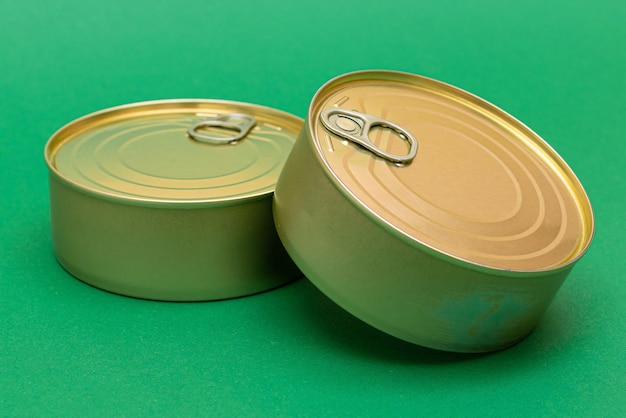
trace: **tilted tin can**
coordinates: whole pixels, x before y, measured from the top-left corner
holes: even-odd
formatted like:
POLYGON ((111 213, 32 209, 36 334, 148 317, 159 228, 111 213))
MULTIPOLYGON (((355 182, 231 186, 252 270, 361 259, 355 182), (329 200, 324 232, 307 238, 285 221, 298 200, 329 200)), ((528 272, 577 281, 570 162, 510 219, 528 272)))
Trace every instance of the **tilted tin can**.
POLYGON ((277 183, 274 199, 274 220, 284 246, 305 275, 331 299, 358 318, 398 338, 432 348, 462 352, 486 352, 515 344, 535 328, 575 262, 584 254, 591 241, 595 224, 588 196, 569 167, 536 133, 502 110, 465 91, 431 79, 399 72, 365 71, 338 76, 321 87, 312 100, 304 126, 277 183))
POLYGON ((56 256, 65 269, 78 278, 94 286, 120 294, 156 300, 185 301, 213 300, 249 295, 278 286, 297 277, 299 272, 284 250, 275 232, 271 211, 272 196, 278 175, 302 125, 302 119, 280 111, 251 104, 213 100, 165 100, 133 104, 109 109, 88 115, 68 124, 53 135, 46 145, 45 156, 49 168, 52 236, 56 256))

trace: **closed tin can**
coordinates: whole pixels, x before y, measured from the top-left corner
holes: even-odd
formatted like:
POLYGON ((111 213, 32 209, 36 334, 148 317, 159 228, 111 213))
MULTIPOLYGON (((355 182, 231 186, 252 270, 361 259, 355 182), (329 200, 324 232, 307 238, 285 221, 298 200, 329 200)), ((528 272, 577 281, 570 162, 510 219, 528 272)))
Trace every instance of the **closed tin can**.
POLYGON ((337 77, 321 87, 312 100, 304 126, 277 183, 274 200, 275 223, 282 242, 303 273, 332 300, 357 317, 379 329, 404 340, 432 348, 461 352, 486 352, 513 345, 535 328, 575 262, 585 253, 593 237, 594 221, 589 199, 573 172, 549 145, 525 125, 497 107, 465 91, 431 79, 399 72, 363 71, 337 77))
POLYGON ((276 287, 297 277, 299 272, 284 250, 275 232, 271 211, 272 197, 277 177, 302 125, 302 119, 284 112, 252 104, 213 100, 166 100, 125 105, 90 114, 66 125, 51 137, 45 148, 45 157, 49 170, 52 238, 56 256, 63 267, 74 276, 98 288, 125 295, 149 299, 175 301, 203 301, 244 296, 276 287))

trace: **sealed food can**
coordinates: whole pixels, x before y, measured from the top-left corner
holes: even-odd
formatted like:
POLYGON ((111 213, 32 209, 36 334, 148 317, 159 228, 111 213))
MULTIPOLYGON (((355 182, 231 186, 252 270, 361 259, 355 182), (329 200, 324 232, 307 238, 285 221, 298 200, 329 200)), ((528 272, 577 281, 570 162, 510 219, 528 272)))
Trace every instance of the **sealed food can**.
POLYGON ((501 109, 465 91, 431 79, 405 73, 386 71, 364 71, 341 75, 322 86, 312 100, 304 126, 278 180, 274 198, 274 219, 280 238, 291 257, 310 280, 341 307, 376 328, 407 341, 432 348, 461 352, 483 352, 501 349, 519 341, 535 328, 575 262, 583 256, 593 238, 594 220, 590 202, 577 177, 555 151, 534 132, 501 109))
POLYGON ((300 273, 283 248, 274 228, 271 209, 275 183, 303 123, 300 118, 278 110, 252 104, 215 100, 163 100, 126 105, 104 110, 83 117, 64 126, 49 139, 45 149, 45 157, 49 170, 52 237, 55 253, 61 265, 74 276, 96 287, 119 294, 149 299, 173 301, 204 301, 244 296, 273 288, 296 278, 300 273))

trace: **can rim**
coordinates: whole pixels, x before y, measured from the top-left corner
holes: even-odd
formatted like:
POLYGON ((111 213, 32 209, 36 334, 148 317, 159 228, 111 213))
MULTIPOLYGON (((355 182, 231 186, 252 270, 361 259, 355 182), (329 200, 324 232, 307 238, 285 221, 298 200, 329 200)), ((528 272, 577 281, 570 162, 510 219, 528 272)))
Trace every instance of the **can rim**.
POLYGON ((489 266, 451 254, 409 235, 377 214, 360 200, 334 173, 329 164, 324 158, 318 141, 312 140, 315 151, 315 158, 326 168, 322 171, 343 196, 371 221, 382 227, 393 236, 407 244, 425 251, 432 255, 457 265, 479 271, 500 276, 514 277, 538 277, 569 269, 586 253, 590 246, 595 233, 595 218, 589 197, 575 173, 558 153, 543 138, 522 122, 501 108, 482 98, 459 87, 428 77, 401 71, 391 70, 370 69, 349 72, 336 76, 319 87, 311 99, 303 129, 307 129, 310 138, 315 138, 314 125, 315 109, 313 105, 317 102, 319 97, 332 86, 349 77, 364 79, 372 79, 383 80, 409 78, 419 79, 460 95, 463 99, 477 104, 518 128, 537 142, 545 153, 567 174, 572 183, 571 188, 576 189, 584 204, 576 200, 581 209, 581 215, 587 215, 585 224, 588 224, 588 231, 581 232, 586 238, 586 242, 577 250, 578 254, 561 264, 537 269, 511 269, 489 266))
POLYGON ((63 136, 67 134, 73 129, 101 117, 105 117, 114 113, 142 107, 163 106, 178 104, 185 104, 192 107, 201 104, 208 104, 232 106, 236 107, 255 108, 263 112, 269 112, 286 119, 299 122, 303 125, 304 120, 297 116, 281 110, 258 104, 245 102, 219 99, 180 98, 176 99, 161 99, 136 102, 110 107, 86 114, 67 123, 60 127, 49 137, 44 148, 44 158, 50 175, 64 184, 85 194, 109 201, 144 207, 185 208, 217 207, 226 206, 273 197, 274 190, 252 193, 246 196, 241 196, 218 198, 176 200, 155 198, 126 196, 94 189, 84 185, 63 175, 55 166, 52 161, 55 150, 55 142, 63 142, 63 136))

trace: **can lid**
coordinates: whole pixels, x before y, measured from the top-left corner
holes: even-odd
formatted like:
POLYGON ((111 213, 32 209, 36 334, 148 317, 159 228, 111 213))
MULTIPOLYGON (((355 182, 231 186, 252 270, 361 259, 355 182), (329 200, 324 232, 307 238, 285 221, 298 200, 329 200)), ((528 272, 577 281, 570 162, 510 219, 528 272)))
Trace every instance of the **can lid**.
POLYGON ((308 121, 316 151, 328 175, 340 191, 373 220, 410 243, 424 246, 456 260, 499 270, 534 271, 551 269, 571 262, 583 253, 593 232, 593 217, 588 199, 581 185, 564 161, 534 132, 504 111, 465 91, 431 79, 404 73, 383 71, 363 71, 340 76, 320 88, 309 111, 308 121))
POLYGON ((302 125, 302 120, 290 114, 266 107, 244 103, 215 100, 163 100, 122 106, 93 113, 67 125, 54 134, 47 146, 46 157, 51 171, 62 177, 65 181, 88 192, 112 199, 122 199, 144 205, 209 204, 219 204, 272 194, 278 176, 302 125))

